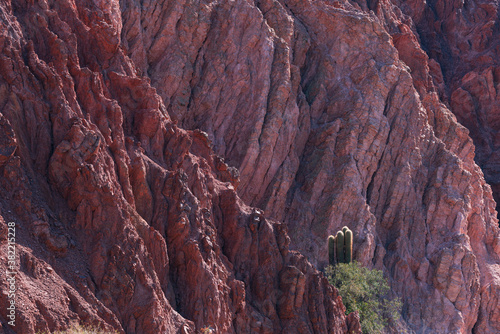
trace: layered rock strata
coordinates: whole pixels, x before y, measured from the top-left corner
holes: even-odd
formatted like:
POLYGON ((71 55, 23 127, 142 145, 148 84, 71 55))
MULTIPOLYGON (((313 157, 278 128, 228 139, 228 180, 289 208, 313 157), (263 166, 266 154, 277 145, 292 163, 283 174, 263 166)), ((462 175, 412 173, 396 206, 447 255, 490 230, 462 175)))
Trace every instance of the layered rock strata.
POLYGON ((500 331, 500 237, 492 192, 474 158, 496 190, 495 125, 497 75, 495 61, 498 14, 495 3, 319 1, 86 1, 79 2, 45 1, 8 1, 0 5, 1 15, 0 162, 3 220, 18 222, 20 275, 20 328, 25 331, 61 329, 74 320, 128 332, 192 332, 210 324, 221 332, 344 332, 357 326, 356 319, 346 319, 338 295, 304 257, 287 247, 300 251, 319 269, 326 264, 326 236, 347 224, 354 233, 354 259, 386 271, 395 294, 403 298, 403 320, 409 329, 423 333, 495 333, 500 331))
MULTIPOLYGON (((239 1, 159 2, 153 7, 132 0, 120 3, 123 19, 122 44, 142 74, 147 75, 163 100, 170 116, 186 129, 204 129, 213 143, 215 151, 241 172, 237 192, 245 202, 263 209, 268 216, 287 223, 291 236, 291 247, 301 251, 320 268, 326 263, 326 236, 346 224, 355 232, 355 260, 386 270, 389 275, 393 289, 404 301, 403 317, 411 329, 425 333, 495 333, 500 331, 499 296, 500 237, 492 192, 475 160, 475 147, 466 128, 458 123, 451 106, 465 125, 476 122, 473 112, 461 113, 460 108, 476 110, 476 99, 488 101, 485 105, 494 105, 495 71, 485 70, 485 80, 471 74, 464 80, 479 93, 456 93, 453 73, 466 73, 476 66, 483 66, 472 57, 468 66, 456 66, 476 48, 494 47, 499 24, 495 4, 436 1, 432 2, 264 1, 239 1), (471 36, 485 36, 481 39, 471 38, 469 49, 454 48, 451 59, 448 45, 467 46, 461 35, 452 31, 457 19, 464 28, 473 21, 479 26, 471 36), (486 94, 493 99, 473 98, 474 94, 486 94), (456 21, 443 19, 454 15, 456 21), (477 80, 485 83, 478 87, 477 80)), ((479 145, 478 158, 495 164, 479 145)), ((493 139, 492 130, 480 133, 493 139)), ((494 120, 479 120, 494 126, 494 120)))
MULTIPOLYGON (((7 222, 15 222, 18 271, 16 278, 16 327, 7 324, 7 284, 0 284, 0 333, 35 333, 65 329, 76 323, 127 333, 194 333, 209 325, 219 333, 360 333, 357 314, 345 315, 345 309, 337 292, 300 252, 290 251, 286 225, 267 218, 260 210, 247 206, 236 194, 237 172, 214 153, 205 132, 181 130, 172 120, 163 100, 142 73, 143 66, 130 59, 121 38, 124 22, 119 1, 5 1, 0 4, 0 179, 1 273, 7 270, 7 222)), ((156 8, 165 14, 172 12, 173 2, 156 8)))

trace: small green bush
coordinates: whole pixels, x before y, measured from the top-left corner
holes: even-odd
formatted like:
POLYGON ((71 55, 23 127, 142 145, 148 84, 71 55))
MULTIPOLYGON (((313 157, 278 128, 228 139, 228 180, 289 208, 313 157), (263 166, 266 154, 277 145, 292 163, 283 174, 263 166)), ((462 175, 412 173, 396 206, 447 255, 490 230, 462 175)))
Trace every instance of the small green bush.
POLYGON ((375 269, 371 270, 362 266, 357 262, 350 263, 339 263, 335 266, 328 266, 325 271, 329 281, 333 285, 338 289, 346 309, 346 314, 356 311, 359 312, 361 327, 363 333, 384 333, 388 328, 391 321, 395 321, 399 320, 402 303, 398 298, 391 300, 388 295, 390 289, 382 271, 375 269))
POLYGON ((204 334, 210 334, 215 333, 215 330, 210 326, 202 328, 201 329, 201 333, 204 334))

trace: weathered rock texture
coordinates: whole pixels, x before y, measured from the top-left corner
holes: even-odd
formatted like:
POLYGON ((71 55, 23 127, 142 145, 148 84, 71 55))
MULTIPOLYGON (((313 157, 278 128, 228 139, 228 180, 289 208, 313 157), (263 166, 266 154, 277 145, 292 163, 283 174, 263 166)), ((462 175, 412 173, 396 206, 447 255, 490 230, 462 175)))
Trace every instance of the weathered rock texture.
POLYGON ((478 160, 492 184, 496 172, 495 147, 498 73, 491 67, 498 58, 498 11, 495 2, 426 1, 265 1, 158 1, 154 6, 131 0, 121 2, 123 22, 122 44, 142 74, 148 76, 164 102, 169 114, 184 128, 205 130, 217 153, 241 172, 237 192, 246 203, 265 210, 265 215, 284 222, 289 226, 292 248, 299 250, 320 267, 326 263, 325 241, 328 234, 347 224, 356 234, 355 259, 388 271, 394 291, 404 299, 404 319, 412 330, 428 333, 497 333, 500 329, 500 238, 492 192, 474 158, 475 149, 468 130, 458 123, 450 106, 478 140, 478 160))
MULTIPOLYGON (((145 67, 129 58, 121 41, 122 27, 127 22, 122 15, 119 1, 3 1, 0 5, 0 178, 1 273, 5 273, 7 264, 7 222, 16 222, 19 272, 17 276, 17 314, 15 328, 7 325, 7 285, 2 274, 0 306, 1 333, 35 333, 65 329, 77 322, 123 333, 195 333, 209 325, 219 333, 360 333, 357 314, 345 315, 345 309, 337 292, 317 270, 298 252, 290 250, 286 225, 270 220, 260 211, 244 204, 236 193, 237 171, 213 153, 205 132, 181 130, 171 119, 161 98, 146 77, 137 75, 145 67)), ((164 15, 171 14, 176 4, 157 4, 153 2, 142 7, 154 7, 164 15)), ((158 42, 174 34, 175 25, 167 36, 156 35, 158 42)))
POLYGON ((309 263, 321 268, 327 263, 326 237, 346 224, 355 234, 354 260, 387 271, 394 293, 403 299, 405 327, 420 333, 496 333, 500 332, 500 235, 492 192, 475 160, 475 147, 466 128, 458 123, 452 111, 469 128, 478 148, 477 160, 494 186, 497 171, 495 113, 498 109, 498 4, 445 1, 315 1, 300 0, 88 1, 55 1, 41 2, 5 1, 1 5, 1 111, 0 170, 3 190, 2 209, 3 220, 19 220, 21 265, 20 294, 27 311, 19 320, 26 330, 63 328, 70 321, 94 322, 130 333, 189 332, 212 324, 221 333, 321 333, 346 331, 358 325, 352 315, 347 321, 336 293, 309 263), (38 287, 40 297, 22 296, 29 286, 38 287), (46 286, 60 298, 42 297, 46 286))

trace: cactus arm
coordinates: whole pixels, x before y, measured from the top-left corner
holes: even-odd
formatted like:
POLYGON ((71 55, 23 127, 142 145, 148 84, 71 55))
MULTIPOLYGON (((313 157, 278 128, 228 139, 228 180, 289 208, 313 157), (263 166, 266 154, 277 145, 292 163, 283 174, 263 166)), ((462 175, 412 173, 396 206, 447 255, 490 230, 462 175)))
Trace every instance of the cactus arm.
POLYGON ((337 263, 343 263, 345 262, 344 249, 344 234, 342 231, 338 231, 336 237, 337 259, 337 263))
POLYGON ((344 237, 345 247, 345 262, 347 263, 351 263, 352 261, 353 240, 353 233, 352 231, 348 229, 345 233, 345 239, 344 237))

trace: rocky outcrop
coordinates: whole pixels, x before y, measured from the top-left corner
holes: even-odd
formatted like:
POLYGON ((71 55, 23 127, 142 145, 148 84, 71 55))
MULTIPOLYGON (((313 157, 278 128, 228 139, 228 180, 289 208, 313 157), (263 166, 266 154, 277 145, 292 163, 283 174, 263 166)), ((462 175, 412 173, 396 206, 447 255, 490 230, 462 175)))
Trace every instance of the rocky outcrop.
MULTIPOLYGON (((405 54, 404 61, 411 67, 414 80, 429 83, 424 91, 419 89, 419 93, 437 91, 461 124, 467 127, 476 147, 476 161, 483 171, 486 181, 492 186, 494 198, 498 204, 500 198, 498 158, 498 107, 499 103, 497 95, 499 78, 498 39, 500 31, 498 27, 499 17, 498 4, 492 1, 477 2, 445 1, 426 2, 422 1, 401 3, 396 1, 393 3, 401 9, 398 18, 398 30, 393 36, 405 35, 407 40, 413 40, 412 48, 408 42, 404 47, 397 47, 401 55, 405 54), (424 75, 415 75, 416 72, 429 72, 424 75)), ((378 13, 382 12, 383 6, 376 6, 378 13)))
MULTIPOLYGON (((385 270, 389 274, 394 291, 403 298, 405 322, 416 332, 449 333, 461 332, 494 333, 500 330, 498 319, 498 272, 500 244, 498 225, 491 189, 474 161, 475 147, 466 128, 459 124, 448 106, 460 116, 458 105, 466 109, 476 105, 473 98, 453 92, 454 73, 483 66, 472 57, 466 66, 461 59, 494 45, 496 10, 493 5, 445 2, 378 2, 284 1, 186 3, 161 3, 170 10, 158 11, 156 6, 141 6, 136 1, 125 1, 120 5, 123 17, 122 42, 131 58, 151 79, 171 116, 184 128, 205 130, 217 153, 240 170, 238 193, 245 202, 265 210, 265 215, 286 222, 291 233, 291 247, 298 249, 320 268, 326 263, 325 241, 328 234, 347 224, 355 233, 355 259, 385 270), (453 32, 457 26, 465 29, 472 21, 477 25, 466 49, 468 37, 453 32)), ((477 90, 492 96, 496 76, 492 73, 477 90)), ((470 111, 459 118, 466 125, 476 122, 470 111)), ((488 156, 484 159, 493 165, 495 160, 488 156)), ((478 86, 471 80, 470 87, 478 86)))
MULTIPOLYGON (((178 127, 148 78, 140 75, 144 65, 128 57, 120 37, 124 23, 119 2, 81 1, 77 3, 64 1, 8 1, 0 4, 0 129, 0 203, 1 249, 7 248, 7 222, 15 222, 18 271, 16 278, 16 327, 7 324, 7 284, 0 285, 0 333, 34 333, 66 329, 76 322, 122 333, 194 333, 209 325, 219 333, 335 333, 360 332, 358 314, 347 315, 337 292, 302 254, 289 250, 290 239, 285 224, 271 220, 259 210, 246 205, 237 195, 238 172, 214 153, 206 134, 200 131, 187 131, 178 127)), ((7 252, 1 252, 0 271, 7 271, 7 252)), ((173 4, 163 3, 157 10, 167 13, 173 4)))
MULTIPOLYGON (((497 127, 496 122, 497 107, 495 87, 497 83, 495 73, 498 57, 498 50, 496 41, 498 34, 498 4, 491 2, 482 3, 476 2, 465 3, 449 1, 430 3, 423 2, 403 3, 394 2, 401 10, 393 8, 392 15, 387 15, 388 10, 381 5, 376 8, 377 16, 393 28, 390 35, 396 36, 395 41, 403 40, 403 43, 394 42, 403 61, 410 66, 414 84, 427 111, 431 124, 439 124, 436 120, 437 95, 457 117, 458 121, 468 129, 476 147, 475 160, 483 170, 484 177, 493 190, 493 197, 499 202, 495 136, 497 127), (426 50, 427 54, 423 53, 422 49, 426 50)), ((497 275, 498 267, 490 264, 497 262, 498 253, 497 229, 481 222, 468 228, 471 243, 481 276, 481 285, 485 287, 481 289, 481 303, 478 320, 472 330, 477 333, 498 331, 498 313, 492 304, 498 305, 498 282, 493 278, 497 275), (477 231, 486 231, 485 239, 479 241, 477 231)), ((470 284, 473 280, 464 275, 453 278, 454 274, 450 271, 447 286, 470 284)), ((453 302, 454 296, 449 297, 447 289, 446 296, 453 302)), ((435 132, 441 137, 441 130, 435 132)), ((441 275, 439 268, 435 275, 441 275)))
POLYGON ((355 313, 347 318, 337 293, 310 263, 321 269, 327 262, 326 237, 346 224, 355 234, 354 260, 386 271, 394 293, 404 300, 402 327, 422 333, 495 333, 500 331, 500 237, 492 193, 474 156, 495 190, 495 122, 497 74, 495 60, 498 15, 495 4, 434 2, 260 0, 256 1, 84 1, 76 2, 52 1, 8 1, 1 4, 0 155, 0 185, 5 193, 0 210, 4 220, 18 222, 20 264, 19 284, 20 326, 24 332, 60 329, 76 321, 132 333, 190 333, 209 325, 224 333, 316 333, 360 331, 355 313), (40 291, 55 291, 59 299, 49 298, 40 291), (32 288, 40 292, 34 299, 30 293, 32 288))

